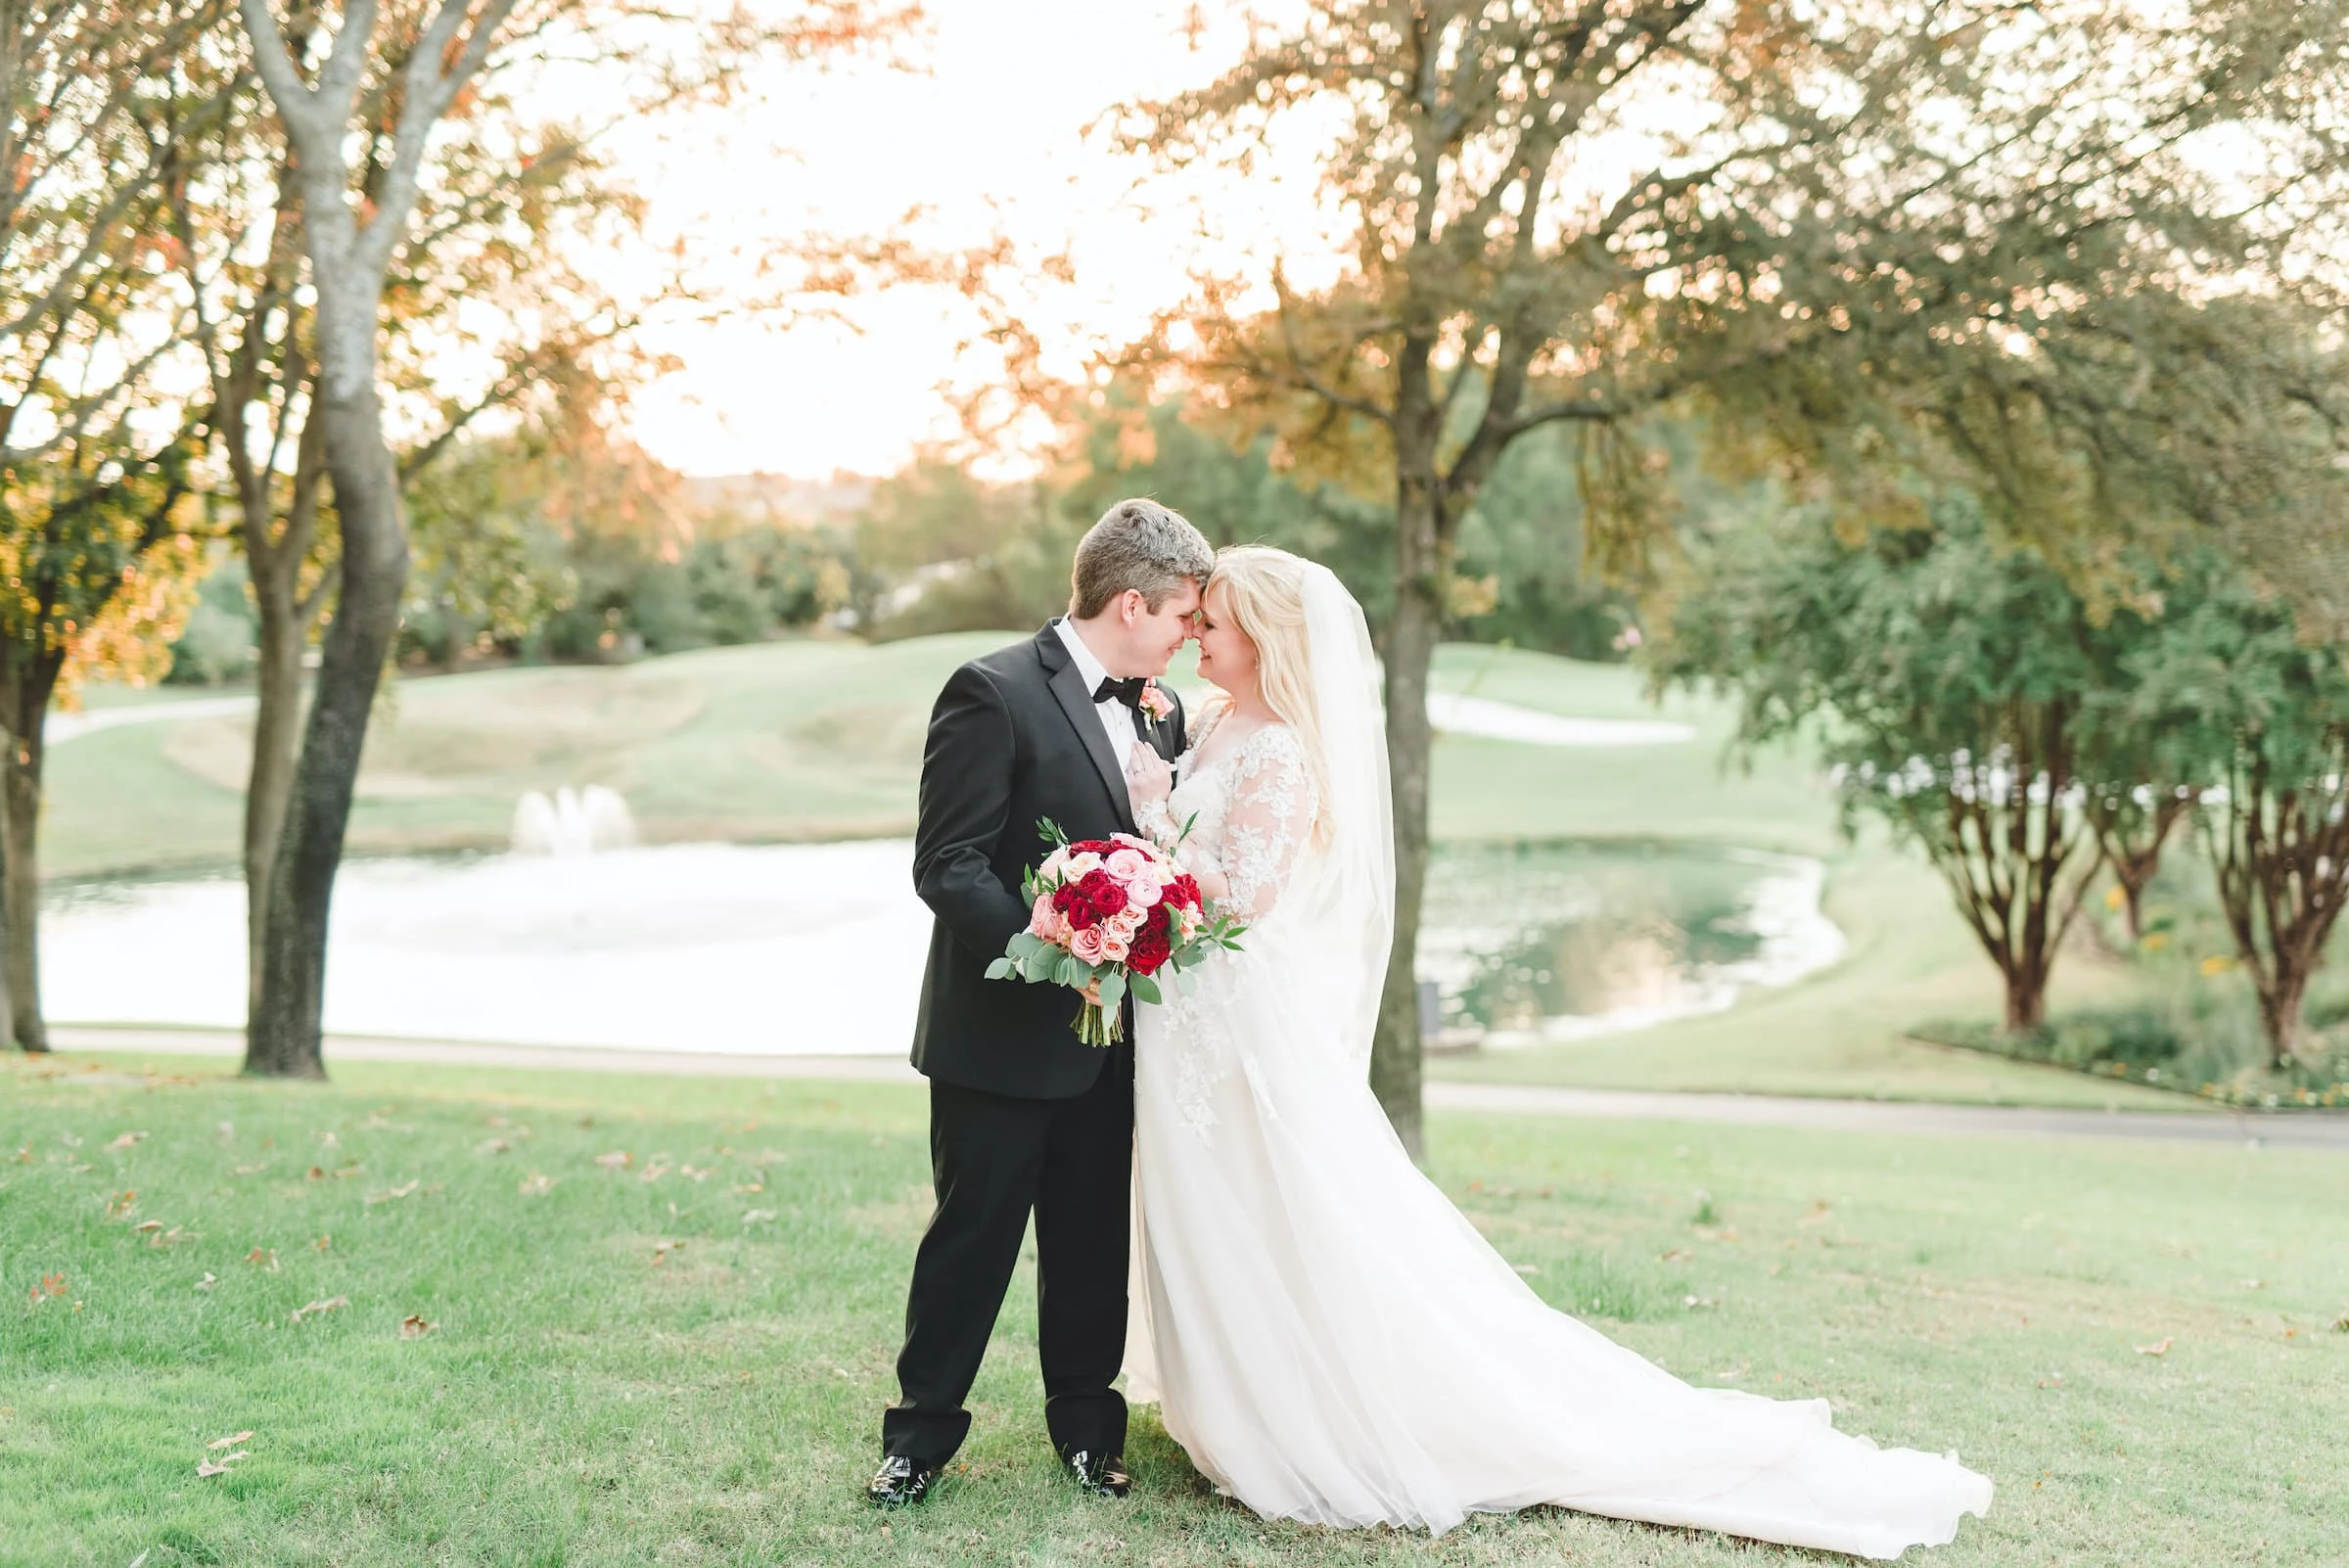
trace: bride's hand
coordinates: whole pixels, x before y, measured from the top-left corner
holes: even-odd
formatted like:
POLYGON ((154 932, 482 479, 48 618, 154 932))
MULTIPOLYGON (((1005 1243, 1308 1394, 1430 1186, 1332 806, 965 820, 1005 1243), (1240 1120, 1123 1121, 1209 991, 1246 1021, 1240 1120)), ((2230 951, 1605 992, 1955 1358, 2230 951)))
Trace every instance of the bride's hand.
POLYGON ((1149 746, 1137 744, 1131 749, 1126 774, 1131 802, 1137 808, 1146 804, 1164 802, 1172 793, 1172 768, 1165 759, 1149 746))

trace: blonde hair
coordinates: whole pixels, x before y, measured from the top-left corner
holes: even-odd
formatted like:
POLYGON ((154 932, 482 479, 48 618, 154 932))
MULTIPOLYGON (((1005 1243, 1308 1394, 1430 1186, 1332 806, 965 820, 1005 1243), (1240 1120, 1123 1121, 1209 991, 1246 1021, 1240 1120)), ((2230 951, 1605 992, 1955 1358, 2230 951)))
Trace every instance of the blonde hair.
POLYGON ((1330 794, 1313 674, 1304 597, 1303 562, 1294 555, 1267 545, 1229 546, 1219 553, 1206 588, 1222 585, 1230 619, 1257 650, 1259 689, 1267 707, 1289 727, 1300 743, 1317 795, 1313 838, 1318 844, 1328 839, 1330 794))

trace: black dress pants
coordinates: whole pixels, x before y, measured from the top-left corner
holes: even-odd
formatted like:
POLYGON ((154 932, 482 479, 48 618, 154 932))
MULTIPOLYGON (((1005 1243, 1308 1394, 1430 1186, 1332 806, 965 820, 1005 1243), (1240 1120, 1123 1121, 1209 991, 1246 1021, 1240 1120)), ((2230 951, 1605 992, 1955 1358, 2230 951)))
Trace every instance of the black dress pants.
POLYGON ((1126 1401, 1110 1384, 1121 1373, 1127 1327, 1133 1112, 1131 1044, 1114 1045, 1092 1089, 1072 1099, 1014 1098, 931 1081, 931 1140, 937 1207, 916 1255, 908 1300, 905 1340, 898 1363, 901 1397, 883 1416, 883 1453, 942 1467, 960 1446, 971 1424, 964 1406, 1010 1280, 1032 1210, 1036 1223, 1039 1349, 1048 1433, 1060 1453, 1122 1454, 1127 1423, 1126 1401))

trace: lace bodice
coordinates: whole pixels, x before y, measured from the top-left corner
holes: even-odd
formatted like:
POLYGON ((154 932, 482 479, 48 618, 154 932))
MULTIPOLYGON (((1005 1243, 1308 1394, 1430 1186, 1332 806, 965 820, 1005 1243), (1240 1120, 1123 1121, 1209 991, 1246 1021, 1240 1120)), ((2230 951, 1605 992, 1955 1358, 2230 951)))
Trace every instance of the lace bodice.
POLYGON ((1267 723, 1203 765, 1196 761, 1209 738, 1221 726, 1219 715, 1203 727, 1177 763, 1177 782, 1167 803, 1146 803, 1137 812, 1138 825, 1150 835, 1172 842, 1187 819, 1192 825, 1177 853, 1187 869, 1221 873, 1229 890, 1216 901, 1220 909, 1246 922, 1260 921, 1273 908, 1310 835, 1318 801, 1302 745, 1287 724, 1267 723))

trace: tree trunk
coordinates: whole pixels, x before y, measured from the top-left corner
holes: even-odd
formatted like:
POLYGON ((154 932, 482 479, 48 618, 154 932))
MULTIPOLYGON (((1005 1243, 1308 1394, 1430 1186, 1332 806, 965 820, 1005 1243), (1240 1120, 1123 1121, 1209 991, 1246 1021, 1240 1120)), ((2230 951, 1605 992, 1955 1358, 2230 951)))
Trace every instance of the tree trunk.
POLYGON ((267 571, 255 569, 253 579, 259 619, 255 719, 244 823, 244 865, 248 903, 249 950, 249 1020, 258 1012, 262 991, 266 921, 272 877, 282 841, 299 749, 301 657, 307 629, 300 611, 298 576, 301 561, 271 559, 267 571))
POLYGON ((2027 962, 2020 962, 2004 968, 2004 1031, 2010 1035, 2034 1033, 2044 1028, 2046 1021, 2046 994, 2049 976, 2047 967, 2027 962))
POLYGON ((2283 961, 2280 953, 2273 983, 2258 987, 2258 1008, 2262 1027, 2269 1042, 2271 1071, 2285 1072, 2299 1064, 2303 1004, 2311 974, 2307 968, 2283 961))
POLYGON ((1372 1049, 1370 1085, 1412 1158, 1423 1156, 1422 1057, 1415 963, 1430 849, 1430 791, 1432 732, 1426 710, 1432 656, 1442 628, 1443 550, 1431 486, 1405 480, 1400 488, 1398 514, 1398 598, 1384 640, 1388 743, 1393 795, 1396 878, 1393 941, 1372 1049))
POLYGON ((396 629, 410 563, 394 460, 385 439, 375 374, 376 297, 318 266, 319 394, 309 414, 320 421, 341 532, 340 581, 262 914, 259 992, 250 1020, 246 1072, 266 1076, 322 1077, 322 1010, 330 907, 370 715, 396 629))
POLYGON ((62 653, 41 652, 24 665, 21 648, 5 659, 5 712, 0 712, 0 977, 4 977, 8 1033, 23 1051, 38 1053, 49 1050, 39 986, 38 928, 41 891, 38 849, 46 715, 63 663, 62 653))

